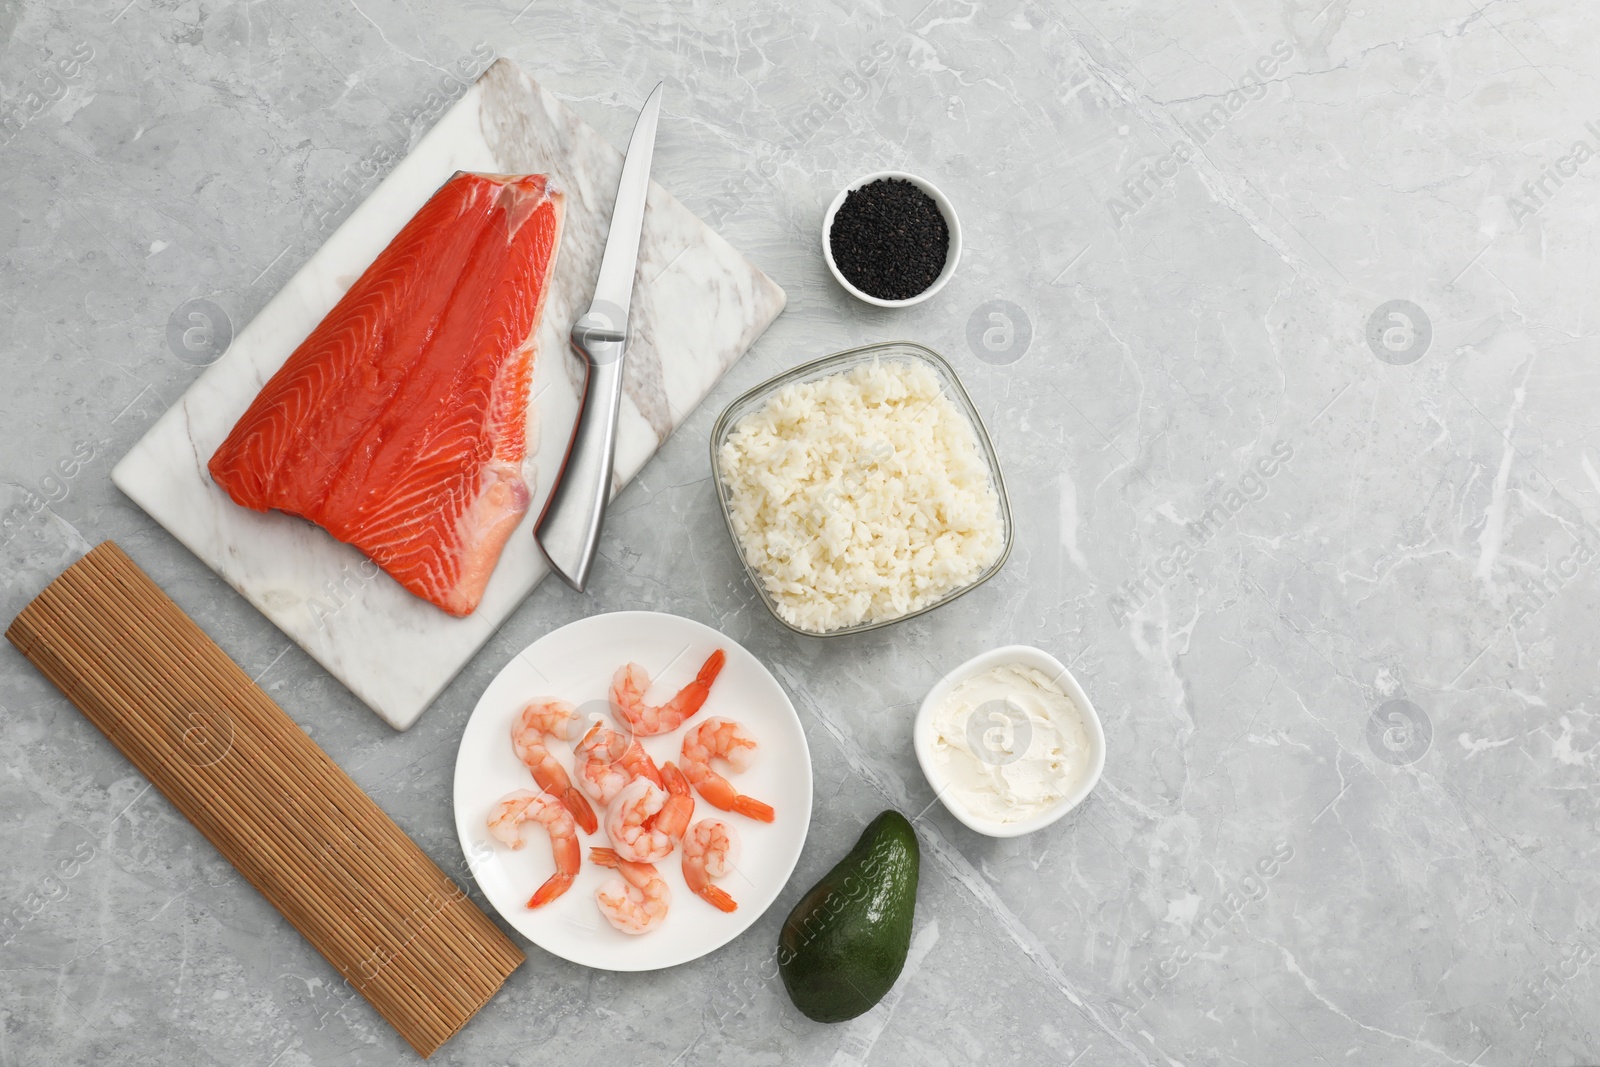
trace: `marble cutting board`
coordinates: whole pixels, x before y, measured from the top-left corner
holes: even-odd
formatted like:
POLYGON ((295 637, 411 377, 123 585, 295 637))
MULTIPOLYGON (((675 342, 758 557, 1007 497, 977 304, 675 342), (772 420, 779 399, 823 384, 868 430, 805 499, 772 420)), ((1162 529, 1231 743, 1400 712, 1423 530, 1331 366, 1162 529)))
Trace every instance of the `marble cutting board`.
MULTIPOLYGON (((508 60, 501 59, 455 104, 113 470, 112 481, 395 728, 407 729, 548 571, 530 535, 577 412, 581 366, 565 341, 573 322, 590 301, 609 221, 623 155, 508 60), (567 195, 565 225, 555 276, 538 332, 526 469, 534 501, 520 529, 510 538, 476 613, 460 620, 409 594, 356 550, 305 521, 275 512, 261 514, 237 506, 211 481, 204 464, 264 383, 428 197, 457 170, 550 174, 567 195)), ((627 483, 782 310, 785 293, 661 187, 652 183, 647 200, 616 460, 616 489, 627 483)))

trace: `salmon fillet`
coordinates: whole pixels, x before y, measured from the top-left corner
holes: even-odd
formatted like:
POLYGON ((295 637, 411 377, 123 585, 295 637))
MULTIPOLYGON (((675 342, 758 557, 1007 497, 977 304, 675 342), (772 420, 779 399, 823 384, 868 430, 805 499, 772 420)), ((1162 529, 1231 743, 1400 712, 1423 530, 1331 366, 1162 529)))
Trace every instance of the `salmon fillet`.
POLYGON ((475 610, 506 541, 529 508, 529 491, 520 471, 526 455, 526 421, 536 332, 560 242, 563 202, 544 177, 456 173, 411 219, 262 389, 209 461, 210 475, 237 504, 259 511, 274 509, 306 518, 365 553, 406 589, 455 616, 475 610))

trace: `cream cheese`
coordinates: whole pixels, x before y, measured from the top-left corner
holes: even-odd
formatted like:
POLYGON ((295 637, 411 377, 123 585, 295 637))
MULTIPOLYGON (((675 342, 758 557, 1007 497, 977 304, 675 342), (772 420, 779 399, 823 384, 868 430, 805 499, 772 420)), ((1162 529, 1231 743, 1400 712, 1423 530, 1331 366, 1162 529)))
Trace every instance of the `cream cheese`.
POLYGON ((1016 823, 1047 812, 1074 792, 1090 772, 1091 744, 1080 710, 1062 688, 1048 674, 1017 662, 994 667, 957 683, 936 706, 930 721, 932 759, 946 790, 974 817, 998 823, 1016 823))

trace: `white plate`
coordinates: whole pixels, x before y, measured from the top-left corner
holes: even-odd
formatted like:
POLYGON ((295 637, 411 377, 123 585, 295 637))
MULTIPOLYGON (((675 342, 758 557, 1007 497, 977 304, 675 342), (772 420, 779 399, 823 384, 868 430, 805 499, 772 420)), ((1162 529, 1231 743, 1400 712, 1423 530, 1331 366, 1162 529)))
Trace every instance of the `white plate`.
MULTIPOLYGON (((459 838, 469 866, 491 904, 519 933, 550 953, 582 965, 618 971, 653 970, 689 962, 724 945, 749 927, 772 903, 793 873, 808 829, 812 800, 811 766, 806 740, 794 707, 772 673, 739 643, 698 622, 667 614, 635 611, 592 616, 569 624, 536 641, 507 664, 483 693, 463 733, 455 771, 454 806, 459 838), (740 721, 761 746, 755 766, 730 778, 740 791, 774 806, 777 818, 769 825, 714 809, 696 794, 695 821, 713 814, 735 826, 742 839, 740 867, 717 883, 739 903, 736 912, 723 913, 687 890, 680 871, 681 850, 657 865, 673 891, 669 914, 658 929, 638 937, 615 931, 597 909, 594 892, 613 873, 588 862, 588 848, 607 844, 603 826, 593 836, 578 830, 585 861, 575 882, 562 897, 535 911, 525 907, 528 897, 555 869, 547 838, 537 826, 525 827, 525 846, 515 852, 493 841, 485 825, 491 806, 508 792, 537 786, 510 747, 511 720, 532 697, 550 695, 573 702, 588 719, 596 710, 610 718, 606 696, 614 671, 630 659, 646 667, 655 683, 647 698, 659 704, 692 679, 705 659, 720 646, 728 658, 702 710, 673 732, 639 739, 657 763, 678 759, 682 735, 703 719, 717 714, 740 721)), ((571 745, 551 741, 549 749, 571 769, 571 745)))

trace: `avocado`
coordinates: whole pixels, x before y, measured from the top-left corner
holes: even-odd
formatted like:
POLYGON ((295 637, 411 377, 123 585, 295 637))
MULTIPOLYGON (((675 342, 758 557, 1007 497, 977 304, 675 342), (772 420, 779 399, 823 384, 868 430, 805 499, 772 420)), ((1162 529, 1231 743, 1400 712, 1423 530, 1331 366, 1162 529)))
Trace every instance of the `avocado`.
POLYGON ((794 1004, 808 1017, 819 1022, 841 1022, 868 1012, 892 987, 904 966, 911 939, 921 851, 913 827, 899 811, 882 812, 867 826, 850 852, 804 895, 787 918, 779 934, 778 963, 783 982, 794 1004))

